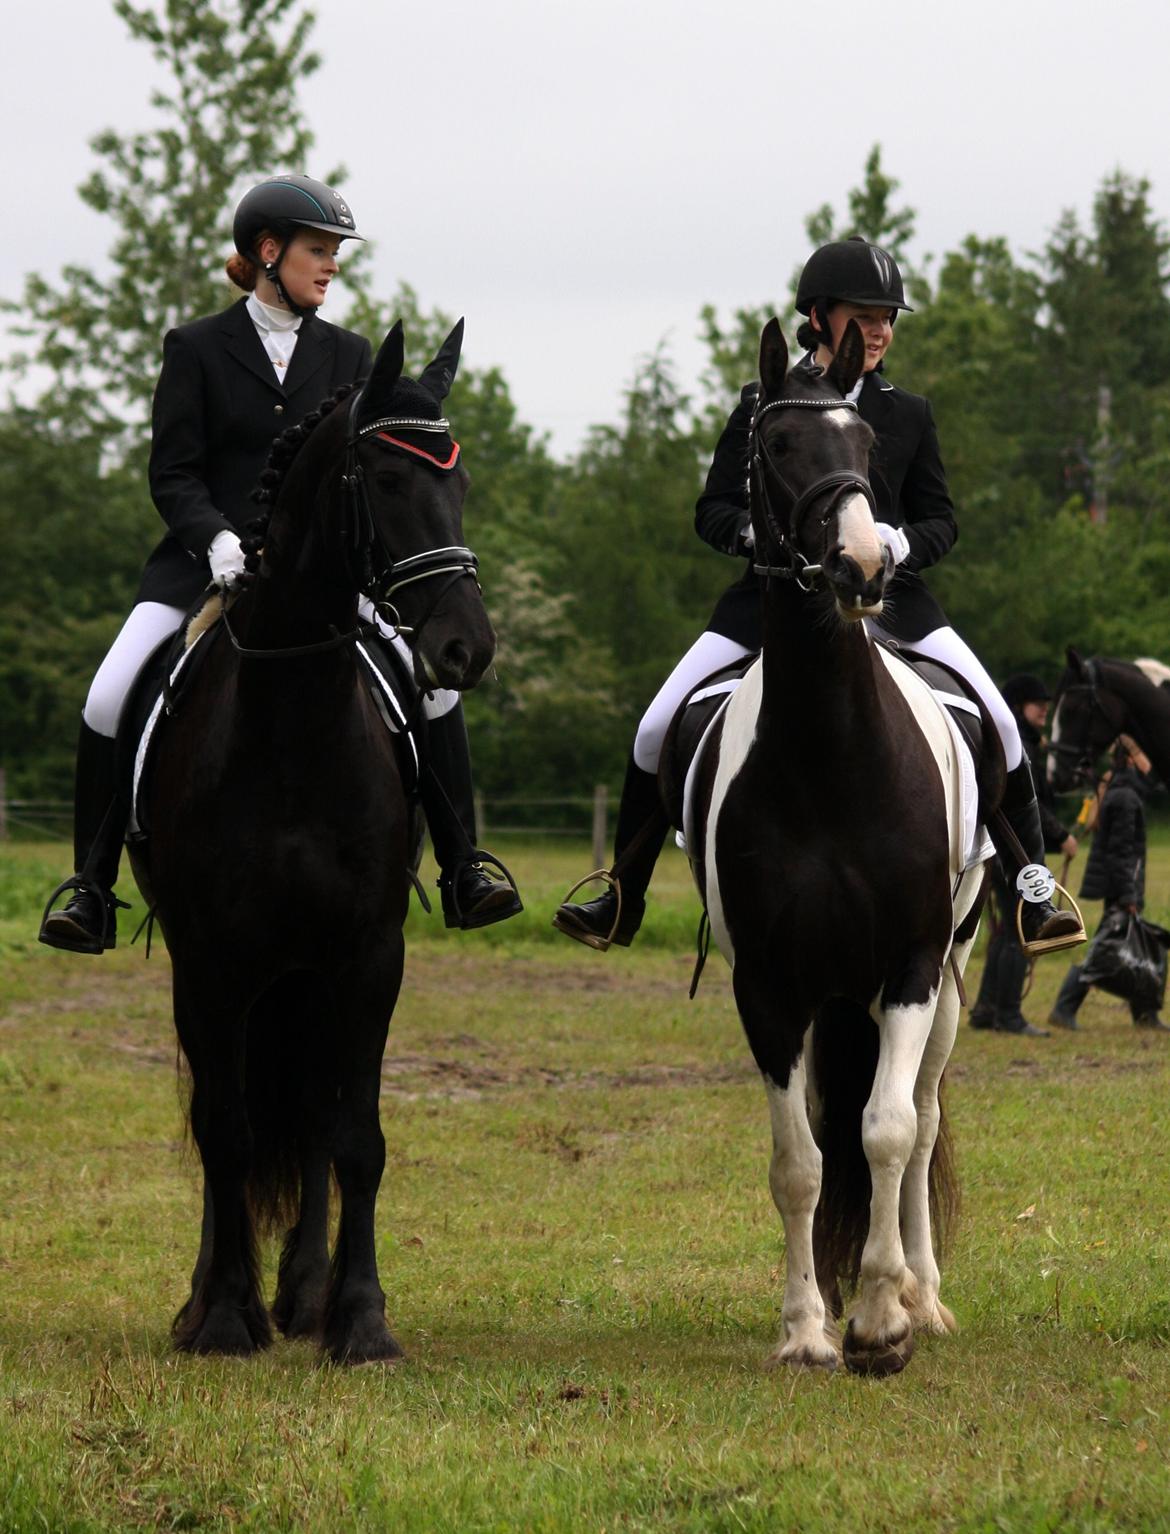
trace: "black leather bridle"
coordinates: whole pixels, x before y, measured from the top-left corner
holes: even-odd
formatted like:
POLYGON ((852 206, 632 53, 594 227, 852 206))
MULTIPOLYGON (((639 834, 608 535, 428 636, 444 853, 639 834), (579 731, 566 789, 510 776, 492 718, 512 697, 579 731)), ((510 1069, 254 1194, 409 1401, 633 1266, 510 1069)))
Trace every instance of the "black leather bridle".
POLYGON ((1074 778, 1078 772, 1086 781, 1091 780, 1094 755, 1123 733, 1129 720, 1128 711, 1123 701, 1119 700, 1120 714, 1115 717, 1106 706, 1099 690, 1104 686, 1096 661, 1091 659, 1083 662, 1085 681, 1062 688, 1057 699, 1054 713, 1058 714, 1064 699, 1072 695, 1087 694, 1090 705, 1086 737, 1078 744, 1059 740, 1049 743, 1048 751, 1055 756, 1072 762, 1074 778), (1105 723, 1106 737, 1098 747, 1093 746, 1092 726, 1095 715, 1105 723))
MULTIPOLYGON (((374 517, 358 452, 360 441, 391 428, 448 434, 450 423, 446 419, 432 420, 388 416, 359 427, 358 412, 364 390, 357 390, 349 398, 342 484, 346 493, 343 544, 345 559, 356 591, 370 597, 378 614, 396 634, 411 635, 414 642, 450 587, 465 576, 478 580, 478 558, 467 546, 458 545, 439 546, 395 560, 374 517), (390 598, 407 586, 446 576, 418 622, 404 626, 390 598)), ((230 624, 226 605, 222 618, 232 646, 241 657, 252 659, 281 659, 322 653, 382 632, 374 625, 363 623, 344 633, 334 630, 329 639, 306 645, 267 649, 244 647, 238 640, 230 624)))
POLYGON ((434 597, 422 619, 411 628, 400 623, 395 612, 394 628, 400 633, 418 633, 449 587, 466 576, 477 580, 478 557, 464 545, 439 546, 395 560, 373 515, 358 452, 360 441, 392 429, 449 433, 449 422, 445 419, 431 421, 400 417, 380 418, 361 427, 356 423, 363 391, 358 389, 350 402, 343 480, 347 493, 349 540, 354 560, 357 588, 372 598, 380 611, 384 605, 394 611, 390 598, 408 585, 444 576, 448 577, 434 597))
POLYGON ((822 565, 811 563, 793 544, 803 516, 811 504, 827 493, 834 492, 822 516, 822 526, 826 526, 844 491, 848 489, 864 495, 875 517, 877 509, 874 495, 867 477, 852 470, 832 471, 817 478, 799 493, 789 484, 769 451, 761 429, 762 423, 769 414, 784 409, 797 408, 821 410, 838 409, 857 411, 856 403, 840 398, 794 396, 771 401, 756 410, 750 428, 751 502, 760 506, 769 533, 785 562, 781 563, 753 563, 754 571, 768 579, 795 580, 802 590, 811 590, 822 570, 822 565), (788 532, 781 525, 772 507, 767 480, 769 473, 790 502, 786 516, 788 532))

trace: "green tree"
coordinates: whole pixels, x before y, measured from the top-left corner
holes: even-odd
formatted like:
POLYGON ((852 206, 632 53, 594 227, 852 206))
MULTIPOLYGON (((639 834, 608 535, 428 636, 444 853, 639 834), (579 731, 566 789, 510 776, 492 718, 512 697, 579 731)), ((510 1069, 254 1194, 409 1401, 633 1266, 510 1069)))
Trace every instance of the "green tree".
MULTIPOLYGON (((717 431, 742 385, 757 375, 760 333, 770 316, 779 315, 792 346, 799 322, 794 303, 803 262, 793 269, 789 292, 783 305, 770 301, 733 310, 727 324, 720 321, 716 307, 707 304, 700 312, 700 335, 708 354, 702 382, 709 398, 708 426, 717 431)), ((911 207, 895 207, 893 199, 901 184, 882 170, 880 144, 875 144, 866 158, 862 183, 846 192, 846 215, 839 220, 831 203, 824 204, 804 219, 810 251, 823 244, 859 235, 888 249, 900 263, 913 297, 929 294, 925 279, 914 275, 905 250, 915 233, 916 213, 911 207)))
POLYGON ((164 0, 148 5, 112 0, 133 38, 148 45, 167 73, 169 85, 151 96, 160 121, 143 132, 126 136, 109 127, 90 142, 100 164, 78 189, 85 204, 110 218, 115 230, 109 277, 78 264, 65 269, 58 285, 37 274, 29 275, 21 301, 4 305, 17 319, 10 328, 28 344, 10 364, 18 373, 35 363, 49 368, 53 381, 41 404, 59 415, 141 447, 163 333, 177 323, 225 306, 234 292, 222 270, 234 199, 260 174, 280 168, 302 168, 313 141, 297 105, 297 87, 320 63, 306 43, 314 21, 311 13, 280 0, 164 0))
POLYGON ((892 199, 901 186, 899 181, 886 175, 881 166, 881 144, 874 144, 866 160, 862 184, 846 193, 847 214, 839 222, 831 203, 825 203, 805 218, 805 228, 812 248, 834 241, 860 236, 888 250, 902 266, 908 264, 907 246, 915 234, 916 214, 910 207, 894 208, 892 199))
POLYGON ((1054 432, 1067 461, 1084 464, 1087 494, 1118 459, 1149 450, 1149 394, 1170 383, 1170 239, 1149 205, 1149 183, 1118 170, 1104 180, 1094 199, 1091 229, 1085 233, 1073 211, 1064 212, 1040 257, 1046 318, 1041 340, 1044 363, 1050 379, 1048 401, 1054 432), (1099 440, 1098 416, 1106 389, 1112 406, 1107 440, 1099 440))
POLYGON ((693 506, 702 487, 709 449, 706 435, 696 423, 689 399, 680 392, 668 361, 661 350, 643 361, 626 395, 625 415, 620 427, 596 427, 569 472, 556 510, 556 537, 559 553, 558 588, 571 592, 578 644, 599 643, 608 649, 621 690, 622 724, 611 773, 623 760, 635 722, 673 664, 700 631, 722 586, 739 572, 738 565, 714 555, 693 533, 693 506))

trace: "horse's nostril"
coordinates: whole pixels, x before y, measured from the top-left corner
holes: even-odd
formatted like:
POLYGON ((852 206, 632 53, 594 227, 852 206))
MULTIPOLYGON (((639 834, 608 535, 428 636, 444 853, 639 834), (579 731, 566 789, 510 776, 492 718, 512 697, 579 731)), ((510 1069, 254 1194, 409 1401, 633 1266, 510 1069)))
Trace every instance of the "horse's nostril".
POLYGON ((445 673, 456 679, 461 679, 467 672, 470 660, 470 653, 465 643, 460 639, 453 639, 444 646, 440 656, 440 663, 445 673))

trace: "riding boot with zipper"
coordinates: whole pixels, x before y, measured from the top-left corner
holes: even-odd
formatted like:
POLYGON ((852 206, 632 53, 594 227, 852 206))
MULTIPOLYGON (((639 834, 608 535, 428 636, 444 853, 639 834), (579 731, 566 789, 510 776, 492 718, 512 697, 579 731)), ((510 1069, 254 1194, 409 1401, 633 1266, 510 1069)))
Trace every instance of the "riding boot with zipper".
POLYGON ((502 868, 493 857, 475 846, 477 833, 469 746, 461 702, 445 714, 426 723, 426 760, 420 776, 420 796, 440 873, 438 884, 446 927, 473 929, 511 918, 524 908, 512 883, 493 879, 485 870, 485 861, 502 868))
MULTIPOLYGON (((1084 928, 1075 912, 1058 910, 1048 896, 1023 895, 1017 881, 1023 871, 1038 868, 1047 874, 1044 864, 1045 853, 1039 811, 1027 758, 1007 775, 1002 803, 992 818, 988 828, 1010 888, 1018 899, 1023 937, 1023 951, 1030 956, 1075 946, 1085 940, 1084 928)), ((1025 879, 1024 884, 1027 888, 1033 882, 1025 879)))
POLYGON ((566 901, 559 906, 552 923, 562 933, 603 952, 613 943, 628 947, 640 926, 645 912, 645 895, 670 825, 662 804, 656 775, 638 767, 631 754, 627 767, 617 818, 614 861, 609 875, 614 881, 600 896, 579 905, 566 901))
POLYGON ((128 817, 124 802, 118 791, 115 757, 115 741, 90 729, 82 720, 76 761, 74 826, 75 874, 56 888, 46 905, 38 940, 52 947, 73 952, 97 954, 116 945, 116 907, 128 908, 113 895, 128 817), (52 904, 64 891, 72 891, 71 897, 61 910, 51 911, 52 904))

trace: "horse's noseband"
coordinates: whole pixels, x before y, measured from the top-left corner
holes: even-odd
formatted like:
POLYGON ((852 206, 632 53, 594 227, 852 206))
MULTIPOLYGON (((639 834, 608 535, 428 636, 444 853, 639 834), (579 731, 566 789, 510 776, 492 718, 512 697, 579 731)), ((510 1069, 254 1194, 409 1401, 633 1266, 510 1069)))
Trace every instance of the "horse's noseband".
POLYGON ((355 563, 355 586, 374 600, 376 606, 392 608, 391 597, 405 587, 430 578, 449 577, 434 598, 422 619, 412 628, 398 623, 396 611, 394 626, 398 633, 417 635, 451 585, 467 576, 477 580, 478 558, 468 547, 460 545, 439 546, 397 559, 391 553, 373 515, 358 452, 359 442, 376 434, 430 462, 438 472, 449 471, 457 462, 458 448, 442 463, 430 454, 396 442, 390 435, 394 429, 448 434, 450 423, 445 419, 425 420, 414 417, 383 417, 358 428, 357 413, 364 390, 356 390, 350 403, 343 478, 349 505, 348 541, 355 563))
POLYGON ((755 572, 768 578, 792 579, 804 590, 809 590, 822 571, 822 565, 810 563, 791 543, 791 536, 799 526, 801 518, 809 506, 827 492, 835 490, 821 520, 826 524, 844 489, 849 488, 864 495, 876 519, 877 509, 874 495, 867 477, 852 470, 838 470, 819 476, 799 494, 790 486, 768 452, 760 428, 765 416, 782 409, 799 408, 820 410, 843 409, 857 412, 857 405, 850 400, 798 396, 771 401, 756 411, 751 424, 751 465, 767 527, 787 563, 779 565, 754 563, 755 572), (788 517, 790 533, 784 531, 773 512, 763 471, 766 466, 791 501, 788 517))

